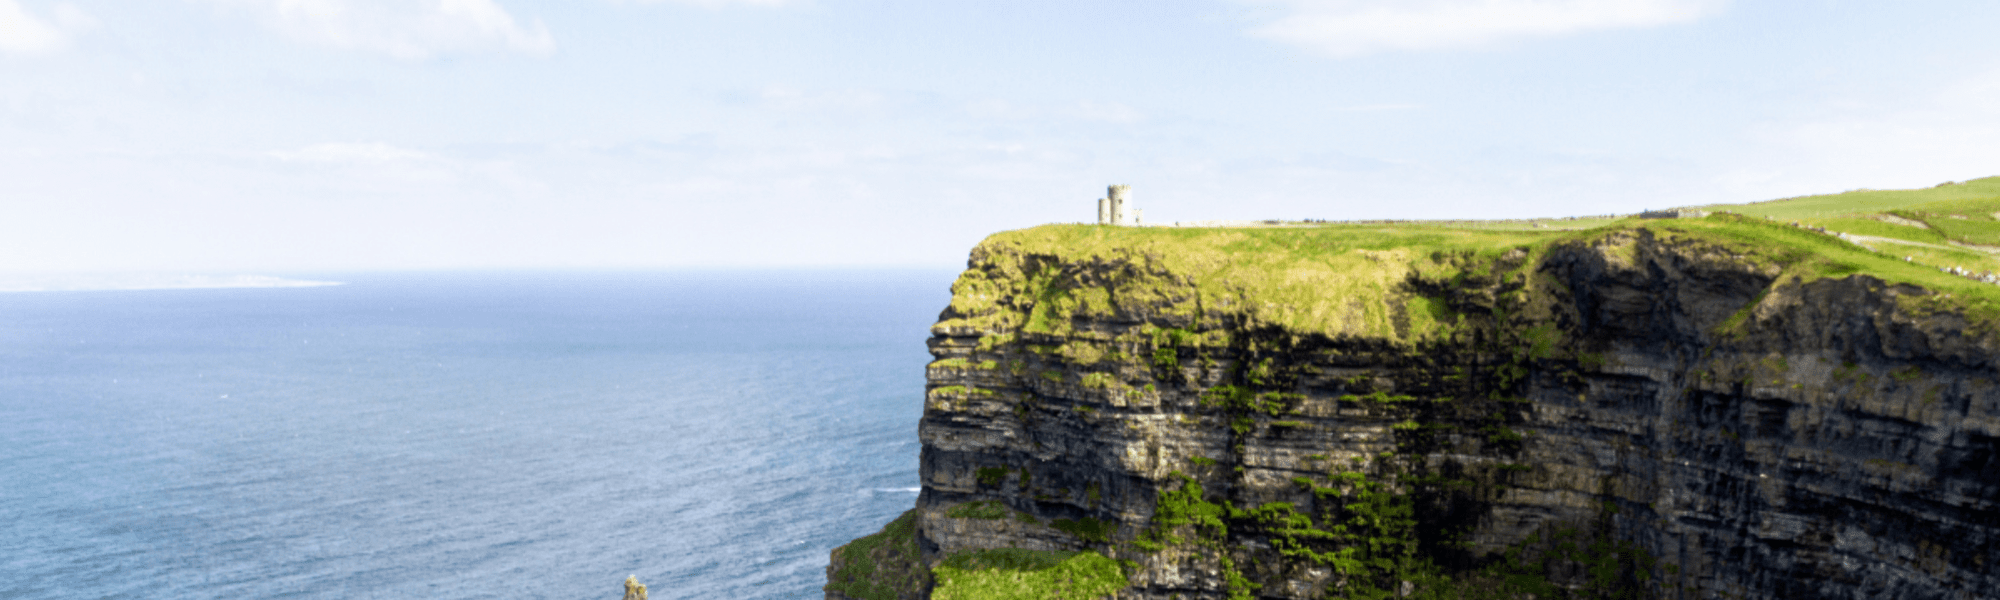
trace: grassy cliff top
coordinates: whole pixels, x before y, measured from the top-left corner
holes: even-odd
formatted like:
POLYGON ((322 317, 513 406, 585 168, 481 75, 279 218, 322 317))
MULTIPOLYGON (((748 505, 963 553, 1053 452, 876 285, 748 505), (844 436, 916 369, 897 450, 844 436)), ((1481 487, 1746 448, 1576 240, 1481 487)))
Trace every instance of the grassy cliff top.
POLYGON ((1702 208, 1733 213, 1847 233, 1863 245, 1891 255, 1910 258, 1913 262, 1939 267, 1959 267, 1973 272, 2000 271, 2000 177, 1990 177, 1912 190, 1858 190, 1836 194, 1808 196, 1739 205, 1715 205, 1702 208))
POLYGON ((1937 185, 1935 187, 1910 190, 1881 190, 1863 189, 1834 194, 1803 196, 1748 204, 1712 205, 1701 208, 1711 211, 1726 210, 1746 215, 1782 219, 1800 219, 1875 214, 1906 209, 1981 210, 1989 216, 1991 212, 2000 211, 2000 176, 1937 185))
MULTIPOLYGON (((1553 245, 1567 242, 1606 245, 1614 258, 1644 230, 1659 239, 1710 246, 1766 274, 1805 280, 1865 273, 1893 283, 1909 283, 1950 295, 1952 307, 1987 320, 2000 315, 2000 287, 1939 271, 1938 266, 1961 266, 1971 271, 2000 270, 1992 252, 1976 244, 1989 234, 2000 244, 2000 177, 1922 190, 1853 192, 1744 205, 1705 207, 1718 213, 1700 219, 1606 219, 1585 230, 1460 221, 1317 224, 1285 227, 1184 228, 1051 225, 994 234, 981 244, 974 257, 991 263, 1040 254, 1073 264, 1128 262, 1162 270, 1171 277, 1142 284, 1123 282, 1128 296, 1150 299, 1193 297, 1204 310, 1232 312, 1297 331, 1418 341, 1448 331, 1454 318, 1439 300, 1412 294, 1404 284, 1414 275, 1442 282, 1485 273, 1497 263, 1531 265, 1553 245), (1843 239, 1811 227, 1861 236, 1843 239), (1145 285, 1160 289, 1130 293, 1145 285)), ((1064 290, 1047 280, 1052 275, 1021 272, 1022 264, 1007 264, 992 272, 968 271, 955 288, 954 307, 965 315, 995 314, 996 276, 1036 281, 1014 292, 1038 298, 1055 311, 1017 308, 1010 324, 1033 330, 1061 320, 1052 317, 1109 312, 1121 300, 1064 290)))
POLYGON ((1176 307, 1237 314, 1302 331, 1395 338, 1423 338, 1451 318, 1430 300, 1400 291, 1411 273, 1450 278, 1467 258, 1497 259, 1504 254, 1542 245, 1556 233, 1482 230, 1423 224, 1397 225, 1337 224, 1302 228, 1155 228, 1082 225, 1051 225, 994 234, 974 254, 994 271, 969 270, 954 287, 954 307, 964 314, 986 314, 997 307, 988 300, 1010 295, 1036 297, 1036 307, 1054 307, 1056 315, 1039 308, 1010 321, 1031 332, 1078 314, 1103 314, 1124 303, 1187 299, 1176 307), (1054 274, 1034 272, 1035 267, 1016 263, 1030 256, 1049 256, 1068 264, 1129 263, 1164 272, 1158 277, 1134 276, 1118 281, 1119 297, 1048 280, 1054 274), (1027 280, 1027 287, 1004 292, 1007 277, 1027 280))

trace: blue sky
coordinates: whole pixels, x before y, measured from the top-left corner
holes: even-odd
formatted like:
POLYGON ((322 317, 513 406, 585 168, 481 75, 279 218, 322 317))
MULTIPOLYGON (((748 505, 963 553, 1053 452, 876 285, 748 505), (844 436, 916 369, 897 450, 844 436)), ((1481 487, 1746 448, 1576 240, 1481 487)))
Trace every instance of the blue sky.
POLYGON ((294 271, 460 268, 608 268, 958 264, 984 234, 1043 223, 1090 220, 1106 183, 1128 183, 1149 220, 1293 218, 1484 218, 1582 215, 1870 188, 1918 187, 2000 173, 2000 3, 1693 0, 1309 0, 905 2, 858 0, 60 0, 0 1, 0 271, 294 271))

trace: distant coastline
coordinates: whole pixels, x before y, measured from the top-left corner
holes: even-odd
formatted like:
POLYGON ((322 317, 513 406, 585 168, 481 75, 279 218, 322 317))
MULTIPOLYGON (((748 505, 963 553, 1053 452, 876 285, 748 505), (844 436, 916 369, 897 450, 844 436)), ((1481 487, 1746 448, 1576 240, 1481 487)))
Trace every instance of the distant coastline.
POLYGON ((27 292, 177 290, 183 289, 280 288, 320 287, 343 285, 345 282, 307 280, 255 275, 173 275, 151 274, 74 274, 18 275, 0 275, 0 293, 27 292))

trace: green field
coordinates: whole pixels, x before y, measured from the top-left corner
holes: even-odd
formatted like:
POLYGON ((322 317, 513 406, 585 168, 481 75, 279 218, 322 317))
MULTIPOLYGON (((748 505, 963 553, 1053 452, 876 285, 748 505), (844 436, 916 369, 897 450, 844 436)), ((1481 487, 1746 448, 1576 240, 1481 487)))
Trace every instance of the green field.
POLYGON ((1889 255, 1901 255, 1916 263, 1939 267, 1958 267, 1976 273, 2000 270, 2000 186, 2000 177, 1990 177, 1914 190, 1859 190, 1836 194, 1809 196, 1746 204, 1705 206, 1704 210, 1728 212, 1851 234, 1863 245, 1889 255))
MULTIPOLYGON (((1804 196, 1744 204, 1721 204, 1693 207, 1704 211, 1733 213, 1783 224, 1849 234, 1853 242, 1880 253, 1935 268, 1960 268, 1972 273, 2000 272, 2000 177, 1990 177, 1909 190, 1857 190, 1835 194, 1804 196)), ((1570 231, 1606 227, 1631 217, 1599 217, 1474 221, 1388 221, 1369 223, 1384 226, 1431 226, 1480 231, 1570 231)))
POLYGON ((1706 218, 1644 219, 1633 217, 1476 221, 1274 222, 1245 227, 1135 227, 1052 225, 993 234, 974 252, 987 266, 965 272, 954 287, 953 308, 962 316, 939 325, 1059 333, 1076 317, 1108 317, 1128 305, 1169 306, 1172 310, 1228 312, 1295 331, 1419 342, 1450 336, 1460 320, 1439 299, 1412 294, 1404 284, 1413 277, 1452 286, 1471 277, 1501 276, 1490 269, 1503 262, 1513 278, 1555 244, 1574 242, 1630 247, 1634 229, 1721 247, 1741 261, 1772 267, 1807 280, 1865 273, 1891 282, 1910 283, 1955 296, 1953 303, 1985 319, 2000 319, 2000 286, 1941 271, 1952 267, 1976 275, 2000 270, 2000 176, 1918 190, 1868 190, 1737 205, 1712 205, 1706 218), (1069 264, 1138 265, 1136 270, 1095 275, 1120 279, 1115 297, 1105 286, 1058 280, 1068 277, 1034 256, 1054 256, 1069 264))
MULTIPOLYGON (((1857 190, 1835 194, 1804 196, 1744 204, 1721 204, 1693 207, 1707 212, 1726 212, 1792 225, 1850 234, 1859 245, 1920 264, 1941 267, 1958 267, 1974 273, 2000 272, 2000 177, 1990 177, 1909 190, 1857 190)), ((1437 228, 1475 232, 1541 232, 1580 231, 1610 226, 1633 217, 1628 215, 1504 220, 1455 220, 1320 222, 1271 222, 1255 229, 1367 227, 1390 229, 1437 228)))
POLYGON ((1927 210, 1946 211, 1981 211, 1990 219, 1993 211, 2000 210, 2000 177, 1990 177, 1928 188, 1909 190, 1858 190, 1834 194, 1806 196, 1746 204, 1704 206, 1699 208, 1711 211, 1726 210, 1746 215, 1786 220, 1877 214, 1895 210, 1923 207, 1927 210))
POLYGON ((1400 291, 1409 275, 1452 278, 1472 260, 1487 265, 1501 255, 1575 233, 1556 230, 1512 231, 1419 222, 1388 224, 1328 224, 1306 227, 1178 228, 1051 225, 999 233, 988 238, 975 253, 985 256, 989 269, 968 270, 954 287, 953 308, 963 315, 981 315, 939 325, 993 326, 1059 333, 1075 316, 1109 317, 1123 304, 1179 299, 1195 301, 1168 303, 1182 310, 1217 310, 1254 315, 1257 319, 1303 331, 1418 340, 1444 332, 1453 316, 1426 309, 1430 301, 1400 291), (1116 297, 1104 286, 1066 284, 1053 281, 1063 275, 1029 259, 1033 256, 1056 256, 1073 264, 1140 263, 1150 268, 1122 276, 1116 297), (1032 313, 1006 309, 1000 303, 1025 296, 1036 298, 1032 313))

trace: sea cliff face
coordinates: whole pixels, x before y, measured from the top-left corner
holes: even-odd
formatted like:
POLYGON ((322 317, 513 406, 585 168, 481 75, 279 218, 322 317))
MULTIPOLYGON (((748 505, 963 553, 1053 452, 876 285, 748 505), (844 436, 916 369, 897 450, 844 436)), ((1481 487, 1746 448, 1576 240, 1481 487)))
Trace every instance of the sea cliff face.
POLYGON ((951 559, 1009 548, 1115 559, 1125 580, 1116 598, 1536 597, 1777 598, 2000 598, 2000 343, 1991 319, 1953 293, 1802 258, 1797 248, 1773 250, 1714 232, 1753 225, 1723 223, 1714 231, 1641 225, 1557 238, 1456 240, 1419 246, 1310 237, 1261 240, 1278 248, 1253 257, 1234 237, 1186 251, 1197 240, 1097 233, 1088 248, 1054 233, 994 237, 977 249, 931 336, 919 501, 897 525, 833 553, 828 598, 980 597, 948 590, 951 559))

